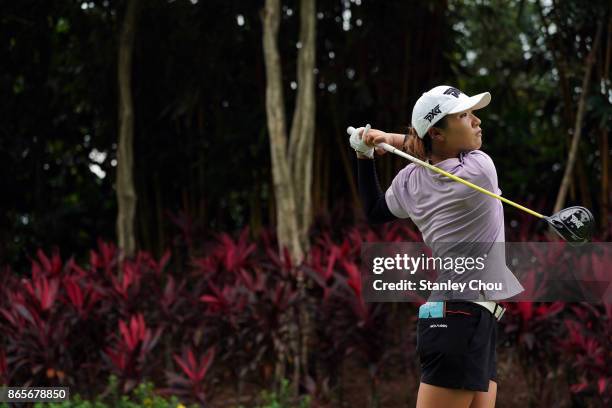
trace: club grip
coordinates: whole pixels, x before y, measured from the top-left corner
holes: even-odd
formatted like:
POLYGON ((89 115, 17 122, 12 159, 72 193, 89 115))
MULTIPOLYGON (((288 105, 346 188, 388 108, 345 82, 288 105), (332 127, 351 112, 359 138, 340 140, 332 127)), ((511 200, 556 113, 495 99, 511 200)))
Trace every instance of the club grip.
MULTIPOLYGON (((352 126, 350 126, 347 129, 347 133, 350 135, 352 135, 354 131, 355 133, 356 128, 352 126)), ((363 135, 365 136, 370 129, 371 128, 370 124, 367 124, 364 129, 363 135)))

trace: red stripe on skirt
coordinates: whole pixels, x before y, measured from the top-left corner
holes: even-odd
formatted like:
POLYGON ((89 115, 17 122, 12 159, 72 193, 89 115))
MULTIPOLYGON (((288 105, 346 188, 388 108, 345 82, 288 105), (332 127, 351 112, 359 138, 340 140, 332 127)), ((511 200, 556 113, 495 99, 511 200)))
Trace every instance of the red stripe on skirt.
POLYGON ((447 310, 446 313, 453 313, 464 314, 470 316, 471 316, 471 313, 463 311, 453 311, 447 310))

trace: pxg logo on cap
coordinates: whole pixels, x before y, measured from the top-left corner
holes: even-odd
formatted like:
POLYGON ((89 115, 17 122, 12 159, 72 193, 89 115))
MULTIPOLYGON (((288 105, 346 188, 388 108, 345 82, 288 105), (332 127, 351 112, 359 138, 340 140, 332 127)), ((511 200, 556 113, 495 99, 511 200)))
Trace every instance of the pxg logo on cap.
POLYGON ((439 105, 438 103, 427 115, 425 115, 424 119, 429 120, 427 121, 431 122, 435 116, 441 112, 439 105))
POLYGON ((450 87, 443 93, 446 95, 451 95, 457 97, 455 98, 459 98, 460 97, 461 91, 455 88, 451 87, 450 87))

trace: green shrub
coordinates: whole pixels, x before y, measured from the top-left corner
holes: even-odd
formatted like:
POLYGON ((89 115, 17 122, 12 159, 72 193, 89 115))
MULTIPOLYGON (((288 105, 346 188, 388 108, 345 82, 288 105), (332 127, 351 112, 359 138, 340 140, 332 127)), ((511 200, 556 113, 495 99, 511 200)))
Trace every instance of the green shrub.
POLYGON ((257 408, 308 408, 310 405, 310 397, 307 396, 297 401, 291 396, 291 391, 289 386, 289 382, 287 379, 283 379, 281 383, 281 388, 278 393, 274 392, 263 391, 261 395, 263 403, 257 408))

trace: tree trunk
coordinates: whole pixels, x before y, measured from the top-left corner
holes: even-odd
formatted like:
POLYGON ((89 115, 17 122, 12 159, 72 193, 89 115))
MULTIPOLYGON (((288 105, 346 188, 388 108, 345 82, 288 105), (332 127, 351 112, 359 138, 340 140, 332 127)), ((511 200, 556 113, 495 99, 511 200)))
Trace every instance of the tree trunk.
POLYGON ((560 211, 564 205, 568 189, 572 176, 572 172, 577 155, 579 142, 581 135, 582 122, 589 85, 591 73, 600 39, 603 25, 599 22, 592 47, 587 58, 581 93, 578 105, 573 135, 568 157, 567 163, 561 185, 555 204, 554 213, 560 211))
POLYGON ((293 184, 295 188, 296 209, 300 242, 304 251, 308 251, 308 230, 312 221, 312 172, 316 107, 315 102, 315 76, 314 71, 315 67, 316 37, 315 0, 301 0, 300 7, 300 41, 302 45, 298 52, 297 71, 297 80, 298 86, 295 107, 290 135, 289 158, 291 165, 293 184))
POLYGON ((280 55, 276 44, 280 20, 280 0, 266 0, 263 15, 263 48, 266 71, 266 110, 270 144, 270 148, 274 190, 276 202, 276 221, 278 241, 280 249, 286 247, 291 255, 294 263, 300 263, 303 258, 303 251, 300 242, 294 187, 287 158, 287 143, 280 55))
POLYGON ((135 213, 137 197, 134 185, 133 166, 133 154, 134 120, 131 84, 132 72, 132 56, 134 44, 134 35, 140 0, 128 0, 119 38, 118 54, 119 120, 119 136, 117 158, 117 171, 116 190, 118 205, 117 230, 119 248, 125 257, 132 257, 135 252, 135 213))
MULTIPOLYGON (((297 77, 298 87, 290 137, 289 158, 291 164, 293 184, 295 187, 296 213, 299 239, 304 256, 308 251, 309 247, 308 232, 313 219, 312 198, 313 172, 312 168, 313 160, 316 105, 315 100, 315 73, 316 35, 315 0, 300 0, 300 41, 302 45, 298 52, 297 77)), ((298 395, 301 376, 307 370, 308 348, 312 334, 312 327, 307 302, 299 302, 297 309, 299 326, 293 323, 291 337, 294 341, 293 354, 294 369, 293 387, 294 395, 298 395)), ((298 268, 296 274, 298 291, 303 299, 307 300, 305 294, 306 290, 302 268, 298 268)))
MULTIPOLYGON (((315 11, 315 0, 301 0, 300 9, 300 41, 302 46, 298 53, 297 75, 298 87, 288 149, 284 108, 281 62, 277 44, 278 31, 280 22, 280 0, 266 0, 263 15, 263 48, 266 71, 266 108, 270 145, 274 190, 276 202, 276 220, 279 249, 288 248, 295 267, 298 290, 303 297, 305 291, 303 272, 300 266, 309 247, 308 232, 313 216, 312 208, 313 160, 315 117, 315 87, 314 82, 316 26, 315 11)), ((293 391, 297 395, 301 375, 306 364, 310 325, 306 305, 300 304, 295 311, 294 318, 281 327, 281 331, 288 330, 290 349, 293 366, 293 391)), ((284 372, 285 361, 277 361, 277 375, 284 372)))

